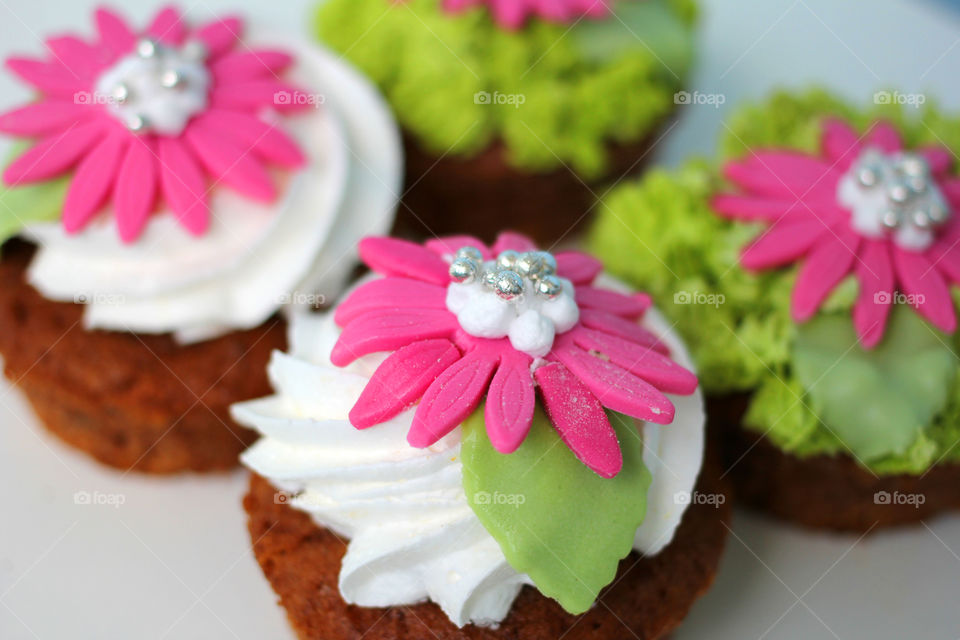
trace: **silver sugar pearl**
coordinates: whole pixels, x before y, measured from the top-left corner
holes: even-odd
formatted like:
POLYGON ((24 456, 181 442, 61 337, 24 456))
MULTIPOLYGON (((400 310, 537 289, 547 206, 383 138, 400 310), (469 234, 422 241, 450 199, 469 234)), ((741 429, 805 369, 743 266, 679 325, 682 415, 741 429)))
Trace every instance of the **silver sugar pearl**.
POLYGON ((455 257, 457 259, 464 258, 472 260, 479 264, 483 262, 483 256, 480 250, 475 247, 469 246, 464 246, 457 250, 455 257))
POLYGON ((562 293, 563 289, 561 282, 555 275, 546 275, 538 280, 536 284, 536 293, 548 299, 554 299, 562 293))
POLYGON ((497 284, 498 274, 497 270, 493 269, 488 269, 483 272, 481 277, 483 284, 487 287, 491 289, 495 289, 497 284))
POLYGON ((929 173, 929 166, 923 158, 915 155, 904 155, 899 162, 899 168, 901 172, 908 176, 915 177, 926 177, 929 173))
POLYGON ((543 261, 544 267, 542 271, 544 275, 550 275, 556 273, 557 267, 557 262, 554 256, 550 253, 546 251, 540 251, 538 253, 543 261))
POLYGON ((458 283, 472 283, 480 271, 480 265, 475 261, 468 258, 459 258, 450 265, 449 274, 452 280, 458 283))
POLYGON ((921 229, 925 229, 931 226, 931 220, 926 211, 922 210, 917 210, 912 213, 911 218, 912 221, 915 226, 921 229))
POLYGON ((136 45, 136 54, 142 58, 152 58, 156 56, 158 52, 158 46, 157 42, 149 38, 141 38, 136 45))
POLYGON ((183 76, 179 71, 172 69, 163 72, 160 77, 160 83, 162 87, 169 89, 176 89, 182 87, 186 81, 183 76))
POLYGON ((497 258, 496 262, 498 267, 505 269, 514 269, 521 254, 514 250, 504 250, 497 258))
POLYGON ((135 133, 140 133, 146 131, 149 126, 149 122, 145 116, 137 114, 134 114, 127 118, 125 124, 128 130, 135 133))
POLYGON ((202 41, 194 39, 187 42, 181 47, 181 54, 188 59, 197 62, 202 61, 206 58, 208 53, 205 45, 202 41))
POLYGON ((131 92, 127 84, 121 82, 115 86, 111 92, 111 96, 114 101, 119 104, 125 103, 130 98, 131 92))
POLYGON ((929 208, 927 212, 930 219, 933 224, 941 224, 945 222, 949 215, 949 211, 940 203, 935 202, 930 204, 929 208))
POLYGON ((881 221, 884 227, 892 230, 898 228, 900 224, 900 216, 895 210, 889 210, 883 214, 881 221))
POLYGON ((514 271, 508 270, 501 270, 496 273, 495 293, 501 298, 508 301, 516 298, 522 294, 524 289, 524 282, 522 277, 514 271))
POLYGON ((544 265, 543 259, 538 252, 525 252, 518 258, 516 265, 517 271, 522 275, 528 277, 536 277, 542 269, 544 265))
POLYGON ((859 168, 856 175, 858 182, 865 187, 873 187, 879 182, 879 174, 876 166, 872 165, 866 165, 859 168))
POLYGON ((911 195, 911 191, 906 182, 898 180, 892 182, 887 185, 887 197, 893 202, 897 204, 905 204, 911 195))
POLYGON ((906 181, 911 191, 915 194, 922 194, 926 192, 929 186, 928 179, 924 176, 909 176, 906 181))

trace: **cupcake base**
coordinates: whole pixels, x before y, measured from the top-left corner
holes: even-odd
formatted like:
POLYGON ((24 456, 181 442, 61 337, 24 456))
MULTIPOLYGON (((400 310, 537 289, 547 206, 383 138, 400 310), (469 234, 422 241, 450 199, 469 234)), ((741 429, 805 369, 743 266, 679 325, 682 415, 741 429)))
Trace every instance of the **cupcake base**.
MULTIPOLYGON (((523 588, 506 619, 495 629, 469 625, 458 629, 433 602, 393 608, 365 608, 346 604, 338 593, 338 577, 345 548, 344 541, 314 523, 307 514, 275 499, 277 492, 266 479, 253 474, 244 503, 255 556, 283 606, 296 633, 302 640, 387 640, 429 639, 466 640, 564 638, 568 640, 587 640, 638 637, 650 640, 661 637, 680 624, 695 600, 711 586, 723 547, 730 515, 730 500, 718 506, 702 504, 690 505, 672 543, 654 557, 642 558, 634 552, 621 562, 616 580, 600 594, 600 603, 581 616, 569 615, 555 602, 530 587, 523 588)), ((715 468, 702 474, 699 491, 727 494, 715 468)))
POLYGON ((726 462, 738 502, 786 521, 812 528, 861 533, 892 526, 918 523, 946 510, 960 509, 960 464, 939 464, 920 476, 902 474, 877 477, 846 455, 829 456, 822 455, 800 458, 781 450, 761 434, 746 430, 740 425, 750 396, 740 394, 707 399, 711 426, 723 437, 726 462))
POLYGON ((491 244, 503 229, 515 230, 532 238, 544 248, 580 234, 586 230, 598 197, 607 189, 607 185, 643 168, 660 131, 655 129, 653 134, 634 144, 609 144, 610 165, 606 175, 587 182, 566 166, 544 173, 535 173, 517 169, 506 162, 504 144, 497 142, 473 157, 439 156, 424 150, 407 134, 404 138, 406 161, 406 182, 395 225, 396 234, 415 239, 469 233, 491 244))
POLYGON ((33 246, 16 240, 4 244, 0 261, 0 348, 7 377, 23 390, 45 427, 68 443, 113 467, 155 473, 224 470, 237 466, 239 454, 255 439, 255 433, 235 424, 228 415, 230 403, 271 393, 264 369, 273 350, 286 348, 285 322, 277 317, 254 329, 187 346, 178 345, 170 335, 148 335, 83 329, 82 320, 83 305, 48 301, 25 282, 25 272, 33 252, 33 246))

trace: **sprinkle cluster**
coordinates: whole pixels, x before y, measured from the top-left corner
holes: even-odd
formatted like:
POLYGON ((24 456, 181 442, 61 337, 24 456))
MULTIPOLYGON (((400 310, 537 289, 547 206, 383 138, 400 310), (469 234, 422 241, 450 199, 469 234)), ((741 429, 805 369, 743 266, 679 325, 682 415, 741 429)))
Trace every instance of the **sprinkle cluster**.
POLYGON ((928 229, 942 225, 949 219, 950 209, 931 176, 930 167, 927 161, 919 155, 907 152, 887 155, 873 149, 868 149, 861 156, 854 169, 857 182, 864 189, 871 190, 882 189, 885 196, 885 206, 880 219, 883 226, 889 230, 896 230, 908 224, 921 229, 928 229))
POLYGON ((520 252, 509 250, 501 252, 493 262, 485 263, 481 252, 476 248, 468 246, 460 248, 456 253, 454 260, 450 266, 449 273, 454 282, 468 284, 478 281, 498 295, 501 299, 512 301, 522 296, 528 281, 533 285, 532 290, 538 295, 550 300, 554 299, 562 293, 563 289, 560 279, 556 276, 557 262, 553 255, 545 251, 536 251, 520 252))

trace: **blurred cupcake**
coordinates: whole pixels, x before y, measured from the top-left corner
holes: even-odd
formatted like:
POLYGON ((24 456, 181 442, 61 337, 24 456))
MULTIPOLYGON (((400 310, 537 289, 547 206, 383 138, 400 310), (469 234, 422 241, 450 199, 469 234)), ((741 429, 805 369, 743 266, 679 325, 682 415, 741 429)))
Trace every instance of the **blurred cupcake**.
POLYGON ((420 638, 432 633, 443 638, 585 638, 660 637, 675 627, 712 580, 723 545, 728 507, 714 468, 701 470, 704 450, 703 403, 685 349, 645 294, 635 294, 602 275, 599 261, 580 252, 542 253, 524 236, 504 233, 491 248, 466 235, 418 244, 387 238, 369 238, 360 244, 362 258, 375 271, 328 314, 302 314, 292 318, 290 354, 275 353, 269 371, 276 395, 234 406, 235 418, 263 435, 242 457, 254 474, 245 504, 256 556, 300 638, 420 638))
POLYGON ((284 347, 284 322, 276 313, 287 304, 317 304, 338 293, 355 262, 355 243, 364 233, 390 228, 401 174, 400 138, 383 102, 365 80, 330 54, 287 35, 245 30, 242 20, 233 16, 192 28, 175 8, 166 8, 142 31, 107 9, 95 12, 97 35, 90 40, 70 35, 49 39, 42 58, 9 58, 7 67, 37 91, 36 101, 0 116, 0 131, 29 141, 3 172, 2 238, 20 237, 4 244, 1 265, 6 285, 0 295, 0 347, 8 377, 24 390, 45 425, 62 438, 112 466, 157 472, 230 468, 251 437, 229 419, 228 404, 269 388, 261 372, 271 350, 284 347))
POLYGON ((779 93, 766 102, 740 110, 722 146, 719 167, 695 160, 677 172, 658 172, 611 194, 592 234, 592 247, 609 258, 611 271, 630 280, 648 284, 654 293, 675 302, 664 309, 690 341, 709 398, 710 416, 729 441, 728 466, 737 484, 738 498, 783 518, 810 526, 855 531, 920 520, 960 503, 960 387, 953 285, 960 281, 960 183, 955 170, 955 150, 960 148, 960 121, 929 105, 917 113, 915 105, 879 91, 870 109, 856 109, 825 92, 813 91, 803 94, 779 93), (657 238, 648 247, 635 245, 633 237, 657 238))
POLYGON ((450 0, 328 0, 319 6, 317 26, 320 38, 364 70, 384 92, 404 130, 407 161, 407 181, 398 218, 398 231, 417 238, 469 231, 491 242, 501 228, 516 228, 549 245, 582 229, 598 192, 643 165, 675 106, 685 101, 681 88, 692 59, 694 0, 559 0, 555 2, 450 0))

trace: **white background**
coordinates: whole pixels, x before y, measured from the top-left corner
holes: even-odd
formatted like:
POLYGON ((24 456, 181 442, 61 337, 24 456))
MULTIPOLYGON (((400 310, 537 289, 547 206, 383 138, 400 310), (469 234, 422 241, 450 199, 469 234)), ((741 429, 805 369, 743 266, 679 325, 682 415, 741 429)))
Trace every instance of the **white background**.
MULTIPOLYGON (((240 503, 245 487, 244 473, 213 477, 153 478, 107 471, 42 432, 19 393, 2 385, 0 397, 0 638, 290 638, 284 615, 252 557, 240 503), (78 490, 123 504, 119 506, 75 504, 78 490)), ((909 529, 865 537, 809 534, 738 511, 716 585, 696 606, 674 638, 957 638, 960 633, 960 517, 943 518, 909 529)), ((689 89, 724 95, 725 103, 718 109, 708 105, 682 106, 682 121, 657 149, 658 162, 674 165, 691 153, 711 153, 724 119, 739 99, 761 96, 774 86, 822 83, 856 100, 869 100, 878 87, 936 96, 945 107, 960 108, 960 18, 946 9, 919 1, 753 0, 706 0, 699 69, 689 89)), ((0 54, 40 52, 40 36, 80 29, 90 34, 90 0, 0 0, 0 54)), ((304 0, 183 0, 182 6, 193 20, 203 21, 218 13, 240 9, 266 25, 308 33, 311 3, 304 0)), ((28 92, 4 73, 0 82, 0 108, 27 100, 28 92)), ((152 12, 153 2, 115 2, 142 23, 152 12)))

